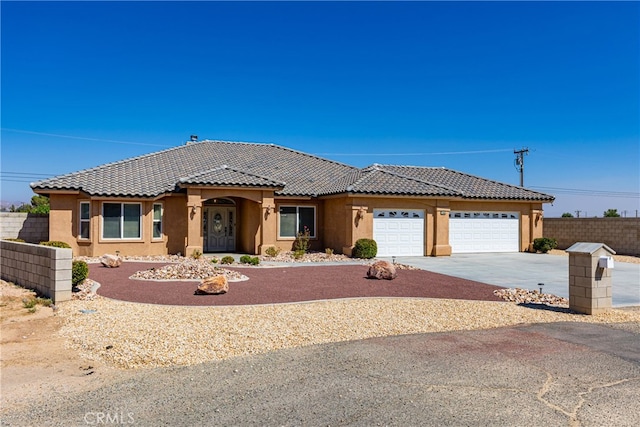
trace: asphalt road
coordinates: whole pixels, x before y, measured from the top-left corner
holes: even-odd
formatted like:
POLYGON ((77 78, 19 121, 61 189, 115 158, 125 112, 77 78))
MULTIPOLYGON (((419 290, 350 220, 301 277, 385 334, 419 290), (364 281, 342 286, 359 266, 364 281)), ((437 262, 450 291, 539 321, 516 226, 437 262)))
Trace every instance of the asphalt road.
POLYGON ((314 346, 186 367, 144 370, 125 380, 82 394, 59 396, 43 396, 43 403, 3 415, 2 425, 58 425, 223 426, 240 425, 292 426, 383 425, 412 426, 524 426, 529 425, 640 426, 640 329, 637 324, 624 328, 582 323, 534 324, 480 331, 409 335, 314 346))

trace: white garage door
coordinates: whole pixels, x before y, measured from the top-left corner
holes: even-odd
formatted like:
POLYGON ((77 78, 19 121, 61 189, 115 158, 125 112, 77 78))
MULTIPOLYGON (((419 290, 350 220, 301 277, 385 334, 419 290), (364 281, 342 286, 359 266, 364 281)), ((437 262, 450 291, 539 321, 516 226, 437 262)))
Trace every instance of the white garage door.
POLYGON ((519 252, 519 214, 512 212, 485 212, 451 211, 450 216, 450 228, 449 239, 452 249, 452 253, 508 252, 519 252))
POLYGON ((373 230, 373 239, 376 241, 378 249, 377 256, 424 256, 424 210, 413 210, 391 209, 382 210, 374 209, 373 230))

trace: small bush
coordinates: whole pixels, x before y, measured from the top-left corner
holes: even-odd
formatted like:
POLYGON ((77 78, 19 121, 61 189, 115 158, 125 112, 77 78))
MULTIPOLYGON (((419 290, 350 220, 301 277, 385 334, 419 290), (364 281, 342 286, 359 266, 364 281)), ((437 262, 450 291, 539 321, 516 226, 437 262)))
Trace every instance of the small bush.
POLYGON ((26 298, 22 300, 23 304, 23 307, 29 309, 34 308, 37 304, 37 300, 34 298, 26 298))
POLYGON ((377 254, 377 243, 372 239, 358 239, 355 244, 352 253, 352 257, 354 258, 369 259, 374 258, 377 254))
POLYGON ((303 258, 306 252, 303 250, 295 250, 293 253, 293 258, 297 260, 303 258))
POLYGON ((232 256, 225 256, 221 259, 220 263, 223 264, 233 264, 235 260, 234 259, 232 256))
POLYGON ((2 240, 10 241, 14 242, 25 243, 25 240, 18 238, 5 238, 2 240))
POLYGON ((550 250, 557 248, 557 243, 556 239, 543 237, 534 239, 533 244, 533 248, 538 252, 546 253, 550 250))
POLYGON ((242 255, 240 258, 239 262, 245 264, 249 264, 251 263, 251 259, 252 257, 248 255, 242 255))
POLYGON ((298 233, 293 245, 293 251, 303 251, 305 254, 309 250, 310 230, 304 225, 304 231, 298 233))
POLYGON ((53 247, 62 248, 66 248, 71 249, 71 246, 65 242, 59 241, 45 241, 38 243, 41 245, 53 247))
POLYGON ((75 287, 81 283, 87 278, 88 274, 88 264, 84 261, 72 261, 72 286, 75 287))
POLYGON ((325 254, 329 256, 332 256, 334 254, 334 250, 331 248, 325 248, 325 254))
POLYGON ((211 263, 216 264, 220 261, 216 258, 214 256, 211 260, 211 263))
POLYGON ((259 265, 260 263, 260 259, 257 257, 252 257, 250 262, 252 266, 253 265, 259 265))
POLYGON ((37 303, 45 307, 50 307, 52 304, 53 306, 53 301, 49 298, 45 298, 40 297, 36 298, 37 303))
POLYGON ((203 254, 199 249, 194 249, 191 254, 191 258, 196 259, 196 260, 201 258, 203 254))
POLYGON ((270 246, 265 250, 265 254, 270 257, 276 257, 280 252, 280 248, 274 246, 270 246))

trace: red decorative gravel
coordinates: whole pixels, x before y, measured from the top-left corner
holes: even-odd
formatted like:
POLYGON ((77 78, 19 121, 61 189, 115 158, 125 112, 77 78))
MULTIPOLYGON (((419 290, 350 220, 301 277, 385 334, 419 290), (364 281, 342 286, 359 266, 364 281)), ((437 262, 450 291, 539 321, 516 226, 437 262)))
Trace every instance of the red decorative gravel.
POLYGON ((366 274, 368 267, 364 265, 310 266, 272 268, 231 268, 249 277, 248 281, 229 283, 229 292, 221 295, 194 295, 199 281, 149 281, 128 279, 134 272, 167 265, 158 263, 124 262, 119 268, 108 268, 98 264, 89 264, 89 277, 101 284, 97 294, 113 299, 135 302, 168 305, 217 306, 283 303, 346 298, 371 297, 408 297, 503 301, 492 293, 500 287, 422 270, 398 270, 398 277, 392 281, 367 279, 366 274))

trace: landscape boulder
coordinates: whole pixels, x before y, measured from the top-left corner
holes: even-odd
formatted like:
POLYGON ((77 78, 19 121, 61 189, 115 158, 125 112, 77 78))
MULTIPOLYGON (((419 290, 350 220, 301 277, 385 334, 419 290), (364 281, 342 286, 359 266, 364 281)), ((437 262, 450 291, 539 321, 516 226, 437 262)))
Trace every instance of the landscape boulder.
POLYGON ((227 278, 223 275, 218 275, 203 279, 197 289, 195 293, 199 295, 208 294, 223 294, 228 292, 229 288, 227 278))
POLYGON ((118 255, 106 254, 102 256, 100 260, 102 264, 106 267, 112 268, 116 268, 120 266, 122 262, 122 260, 118 255))
POLYGON ((385 261, 377 261, 369 267, 367 274, 367 278, 374 279, 380 279, 391 280, 396 278, 397 274, 395 266, 391 262, 385 261))

